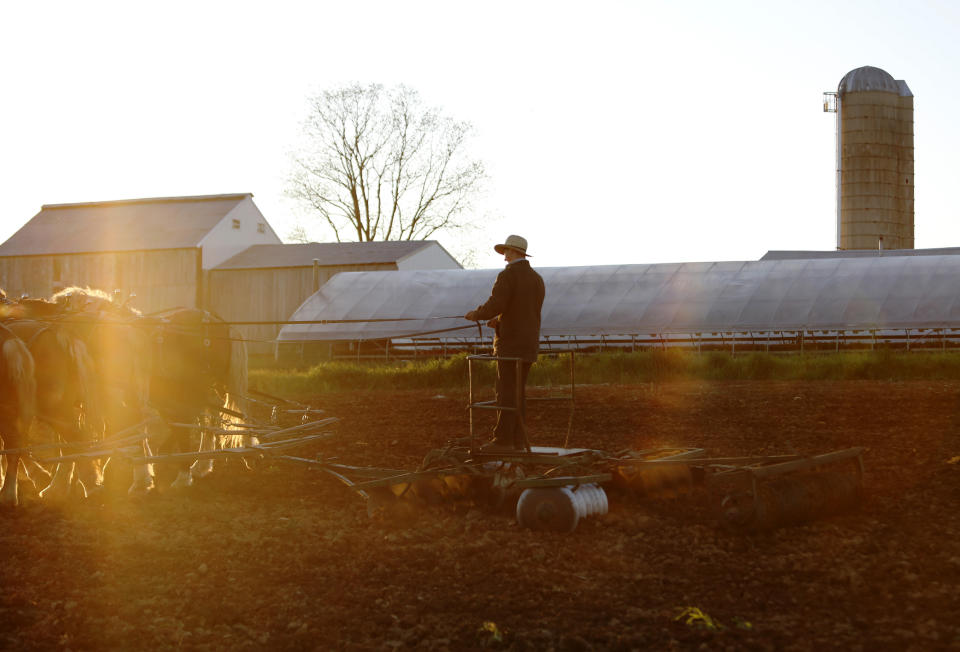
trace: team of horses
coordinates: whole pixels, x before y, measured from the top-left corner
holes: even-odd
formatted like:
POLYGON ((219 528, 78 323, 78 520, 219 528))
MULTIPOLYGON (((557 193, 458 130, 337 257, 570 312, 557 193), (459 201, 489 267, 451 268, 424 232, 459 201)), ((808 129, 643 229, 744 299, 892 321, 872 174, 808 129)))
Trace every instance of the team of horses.
MULTIPOLYGON (((34 483, 47 482, 40 494, 44 499, 62 498, 78 487, 86 497, 103 488, 104 455, 68 455, 79 450, 91 451, 117 441, 138 441, 143 450, 142 461, 134 466, 131 494, 146 494, 156 489, 153 456, 197 451, 194 434, 201 432, 200 450, 214 450, 218 439, 203 426, 243 418, 247 388, 247 355, 245 343, 231 326, 209 311, 180 307, 145 316, 108 293, 88 288, 71 287, 60 291, 48 299, 26 298, 10 302, 0 289, 0 450, 0 507, 18 505, 18 477, 21 472, 34 483), (35 459, 65 457, 51 473, 35 459)), ((177 474, 172 487, 186 487, 212 470, 212 457, 198 461, 182 454, 171 463, 177 474)), ((238 436, 221 445, 238 445, 243 436, 238 436)))

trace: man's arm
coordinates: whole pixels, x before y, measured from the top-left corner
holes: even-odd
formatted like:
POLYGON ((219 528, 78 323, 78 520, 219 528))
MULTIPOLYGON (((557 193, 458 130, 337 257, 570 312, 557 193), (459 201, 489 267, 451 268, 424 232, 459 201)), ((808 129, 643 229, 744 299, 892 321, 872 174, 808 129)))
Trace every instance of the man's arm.
POLYGON ((498 275, 490 296, 486 302, 465 314, 465 319, 472 321, 491 320, 501 314, 506 308, 513 293, 515 282, 513 275, 509 273, 507 268, 498 275))

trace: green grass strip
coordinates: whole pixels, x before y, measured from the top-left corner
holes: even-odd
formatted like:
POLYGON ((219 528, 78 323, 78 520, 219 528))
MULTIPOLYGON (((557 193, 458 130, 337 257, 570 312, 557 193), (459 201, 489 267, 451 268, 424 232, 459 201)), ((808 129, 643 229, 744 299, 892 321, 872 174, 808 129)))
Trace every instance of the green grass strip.
MULTIPOLYGON (((960 352, 924 353, 895 352, 887 350, 839 353, 824 355, 781 355, 765 353, 732 354, 721 352, 698 353, 678 350, 590 354, 575 356, 576 384, 623 384, 683 380, 936 380, 960 380, 960 352)), ((467 387, 467 362, 465 354, 451 358, 411 361, 372 362, 323 362, 307 369, 254 368, 249 372, 252 386, 268 393, 293 396, 356 390, 439 389, 463 388, 467 387)), ((541 356, 531 370, 529 384, 543 386, 569 385, 570 355, 541 356)), ((481 386, 491 386, 495 373, 493 363, 475 363, 474 380, 481 386)))

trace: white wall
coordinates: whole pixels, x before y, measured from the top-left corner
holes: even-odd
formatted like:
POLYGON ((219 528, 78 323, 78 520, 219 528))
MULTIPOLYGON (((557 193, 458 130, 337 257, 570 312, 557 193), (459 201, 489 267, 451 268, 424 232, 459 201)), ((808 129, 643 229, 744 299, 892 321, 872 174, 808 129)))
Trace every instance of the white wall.
POLYGON ((397 268, 404 271, 415 270, 448 269, 461 269, 462 267, 446 250, 436 243, 435 242, 402 259, 397 262, 397 268))
POLYGON ((282 242, 249 196, 247 197, 223 218, 199 243, 203 250, 202 265, 203 269, 210 269, 254 244, 278 244, 282 242), (239 220, 239 229, 233 228, 233 220, 239 220), (258 232, 258 224, 264 225, 264 233, 258 232))

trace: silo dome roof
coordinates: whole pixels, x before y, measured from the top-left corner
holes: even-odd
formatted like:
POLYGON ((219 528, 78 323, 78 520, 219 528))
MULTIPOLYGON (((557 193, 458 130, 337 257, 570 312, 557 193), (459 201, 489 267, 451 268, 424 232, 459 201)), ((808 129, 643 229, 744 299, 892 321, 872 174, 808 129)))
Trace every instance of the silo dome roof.
POLYGON ((840 82, 838 92, 842 95, 848 92, 869 91, 880 91, 901 94, 901 90, 896 80, 888 73, 882 69, 870 66, 865 66, 853 70, 847 73, 840 82))

